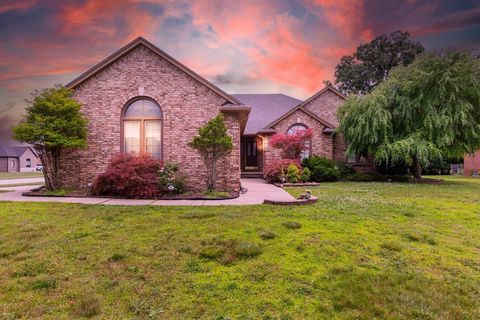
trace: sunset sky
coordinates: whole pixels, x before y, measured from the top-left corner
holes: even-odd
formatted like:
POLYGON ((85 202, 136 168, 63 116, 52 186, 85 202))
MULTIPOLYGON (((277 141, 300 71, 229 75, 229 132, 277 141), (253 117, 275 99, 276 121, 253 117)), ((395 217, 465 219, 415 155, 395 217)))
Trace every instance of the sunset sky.
POLYGON ((24 101, 33 90, 48 87, 58 83, 65 84, 136 37, 141 35, 229 93, 284 93, 299 98, 305 98, 322 87, 322 80, 333 80, 333 71, 341 56, 351 54, 359 44, 369 41, 377 35, 398 30, 409 31, 414 39, 419 41, 428 49, 443 48, 453 46, 467 47, 480 44, 480 0, 463 1, 457 0, 395 0, 259 0, 255 1, 125 0, 108 1, 104 0, 0 0, 0 143, 7 143, 10 127, 20 119, 26 105, 24 101))

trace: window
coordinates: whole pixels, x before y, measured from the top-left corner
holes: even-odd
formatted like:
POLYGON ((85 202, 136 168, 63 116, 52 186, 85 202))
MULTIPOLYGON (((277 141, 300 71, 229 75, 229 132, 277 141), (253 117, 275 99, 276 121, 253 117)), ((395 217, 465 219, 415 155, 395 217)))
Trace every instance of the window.
POLYGON ((15 168, 16 163, 15 160, 11 160, 11 167, 14 168, 15 168))
POLYGON ((162 113, 158 104, 149 99, 137 99, 130 103, 126 108, 123 115, 123 152, 138 154, 147 153, 156 158, 162 158, 162 143, 162 113))
MULTIPOLYGON (((289 127, 287 131, 287 135, 293 135, 299 133, 299 132, 307 130, 309 128, 305 125, 300 123, 298 123, 289 127)), ((300 162, 304 159, 309 158, 311 154, 311 150, 312 142, 311 140, 307 142, 306 143, 306 147, 302 152, 300 155, 300 162)))
POLYGON ((29 168, 31 167, 31 160, 32 159, 28 158, 26 160, 26 167, 29 168))

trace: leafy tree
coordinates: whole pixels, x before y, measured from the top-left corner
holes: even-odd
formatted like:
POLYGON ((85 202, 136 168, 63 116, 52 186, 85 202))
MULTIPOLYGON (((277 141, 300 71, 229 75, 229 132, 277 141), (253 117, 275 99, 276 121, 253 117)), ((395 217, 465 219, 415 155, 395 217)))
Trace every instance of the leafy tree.
POLYGON ((80 112, 81 104, 76 101, 72 96, 72 91, 64 87, 57 85, 57 86, 39 91, 33 92, 33 101, 27 101, 29 105, 26 110, 27 114, 19 124, 13 128, 14 138, 19 141, 30 144, 38 154, 43 166, 43 171, 47 190, 53 190, 59 188, 61 184, 58 173, 59 158, 62 151, 67 148, 81 148, 86 147, 87 121, 80 112))
POLYGON ((189 144, 189 146, 199 151, 203 159, 208 171, 207 180, 207 188, 209 192, 215 190, 215 184, 218 176, 217 169, 217 164, 219 160, 229 154, 233 148, 232 138, 227 133, 227 128, 224 122, 224 118, 223 114, 219 114, 204 126, 198 129, 198 133, 189 144))
POLYGON ((356 94, 365 94, 369 92, 376 86, 387 78, 391 69, 398 65, 407 65, 413 62, 416 56, 424 51, 423 46, 418 42, 414 42, 409 39, 409 32, 396 31, 390 34, 380 35, 369 43, 360 45, 352 55, 342 57, 340 62, 336 67, 335 71, 336 85, 344 94, 358 93, 356 94))
POLYGON ((413 165, 413 173, 416 178, 421 178, 421 165, 427 165, 431 160, 442 157, 458 157, 467 152, 472 152, 480 147, 480 62, 472 57, 469 53, 460 51, 424 54, 409 66, 400 66, 393 70, 388 79, 370 93, 364 96, 351 95, 340 109, 338 113, 340 124, 338 129, 345 137, 347 144, 347 152, 366 155, 373 155, 377 162, 395 164, 403 161, 408 165, 413 165))
POLYGON ((305 130, 299 130, 292 134, 277 133, 271 137, 270 142, 273 148, 281 149, 283 159, 289 159, 298 160, 302 152, 308 148, 308 143, 312 138, 313 134, 313 130, 310 128, 305 130))

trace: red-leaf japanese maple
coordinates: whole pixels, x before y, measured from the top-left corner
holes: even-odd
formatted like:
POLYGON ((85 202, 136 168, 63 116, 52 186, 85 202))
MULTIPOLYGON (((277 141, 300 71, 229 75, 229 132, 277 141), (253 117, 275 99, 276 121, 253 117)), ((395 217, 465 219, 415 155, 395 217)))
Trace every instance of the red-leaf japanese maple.
POLYGON ((299 130, 294 133, 290 134, 286 134, 278 133, 272 136, 270 143, 272 147, 276 148, 281 149, 282 153, 282 157, 286 159, 290 159, 299 160, 301 153, 309 148, 308 142, 312 139, 313 134, 313 130, 310 128, 303 130, 299 130))

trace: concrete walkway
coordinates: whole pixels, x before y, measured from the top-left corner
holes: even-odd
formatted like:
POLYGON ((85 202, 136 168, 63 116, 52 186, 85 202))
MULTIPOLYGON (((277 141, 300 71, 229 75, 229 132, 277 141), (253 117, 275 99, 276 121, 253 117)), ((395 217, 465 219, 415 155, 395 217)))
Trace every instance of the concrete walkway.
POLYGON ((239 198, 226 200, 141 200, 123 199, 101 198, 86 198, 64 197, 38 197, 22 196, 22 193, 30 190, 34 186, 2 187, 0 185, 0 190, 11 190, 8 192, 0 192, 0 201, 40 202, 52 202, 69 203, 92 204, 115 205, 148 205, 171 206, 200 206, 223 205, 245 205, 262 204, 265 199, 271 200, 284 201, 292 200, 295 198, 282 189, 267 183, 261 179, 242 179, 242 186, 248 190, 245 194, 241 194, 239 198))
POLYGON ((4 179, 0 180, 0 187, 2 186, 9 185, 28 184, 38 183, 39 184, 43 184, 44 182, 44 178, 42 177, 38 178, 29 178, 9 179, 4 179))

